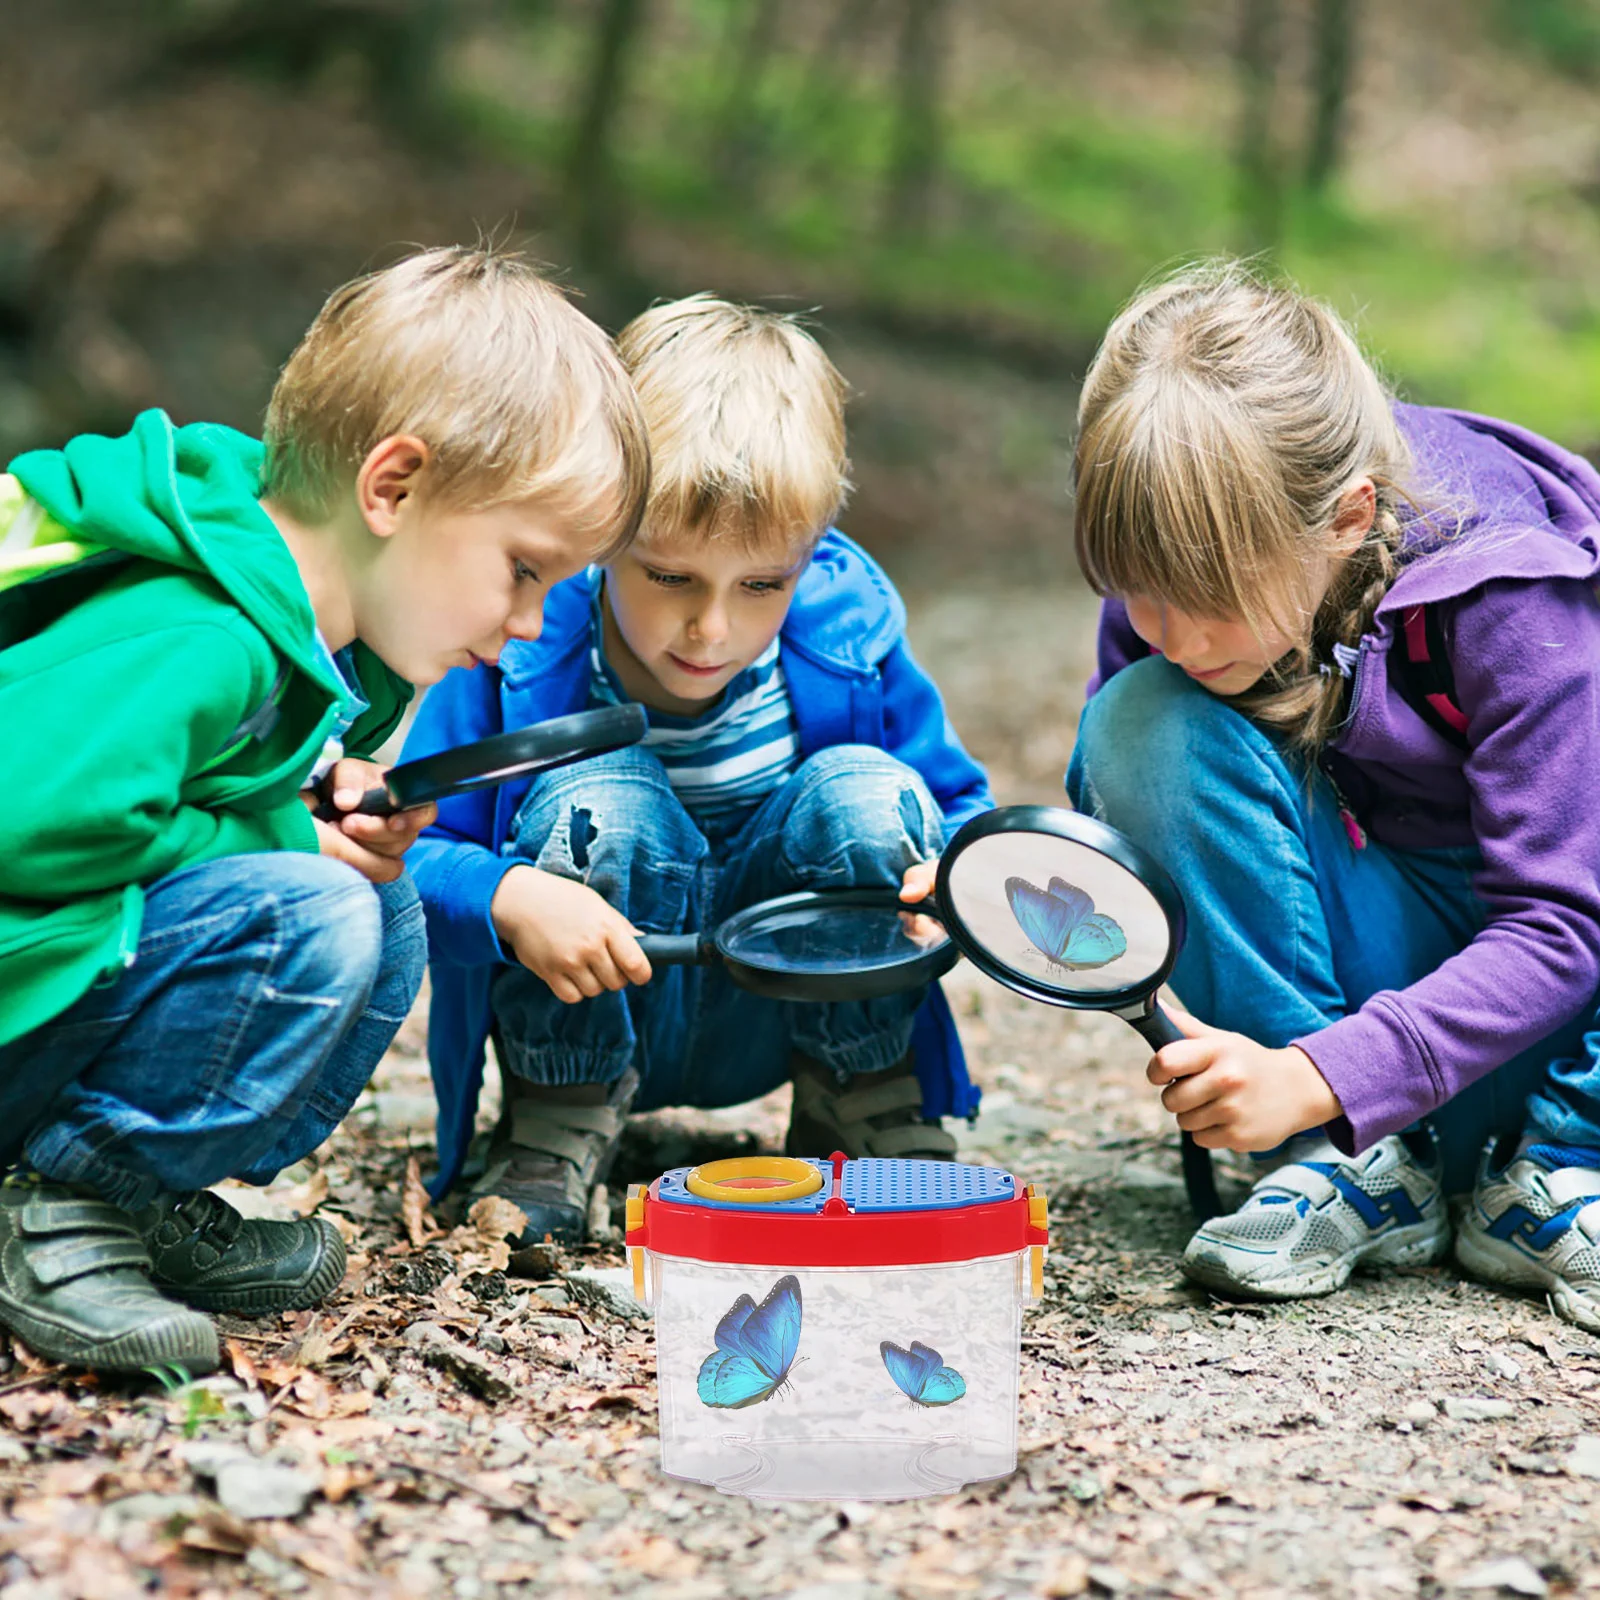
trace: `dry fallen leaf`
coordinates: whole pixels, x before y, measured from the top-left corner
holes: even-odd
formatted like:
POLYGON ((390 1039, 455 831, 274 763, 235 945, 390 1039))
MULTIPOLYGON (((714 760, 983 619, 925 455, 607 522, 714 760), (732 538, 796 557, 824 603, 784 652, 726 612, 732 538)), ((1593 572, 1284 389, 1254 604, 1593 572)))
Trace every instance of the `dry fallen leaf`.
POLYGON ((275 1198, 286 1204, 303 1217, 310 1216, 326 1200, 329 1190, 329 1179, 326 1172, 319 1171, 303 1183, 275 1193, 275 1198))
POLYGON ((408 1238, 413 1247, 420 1249, 439 1231, 431 1225, 428 1216, 429 1199, 420 1177, 420 1170, 417 1158, 412 1156, 407 1159, 402 1204, 402 1217, 408 1238))
POLYGON ((508 1237, 519 1238, 527 1226, 528 1219, 525 1213, 513 1203, 498 1196, 490 1195, 477 1200, 467 1212, 467 1221, 487 1245, 508 1237))

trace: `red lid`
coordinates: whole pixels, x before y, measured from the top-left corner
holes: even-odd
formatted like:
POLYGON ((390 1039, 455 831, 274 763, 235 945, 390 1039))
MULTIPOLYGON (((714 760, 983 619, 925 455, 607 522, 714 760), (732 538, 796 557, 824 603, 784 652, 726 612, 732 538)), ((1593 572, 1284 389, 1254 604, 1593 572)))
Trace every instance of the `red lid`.
POLYGON ((802 1267, 897 1265, 979 1259, 1048 1244, 1045 1196, 1030 1185, 1020 1191, 1011 1173, 950 1162, 875 1159, 851 1161, 838 1151, 827 1162, 764 1157, 744 1158, 671 1171, 629 1198, 626 1243, 669 1256, 702 1261, 802 1267))

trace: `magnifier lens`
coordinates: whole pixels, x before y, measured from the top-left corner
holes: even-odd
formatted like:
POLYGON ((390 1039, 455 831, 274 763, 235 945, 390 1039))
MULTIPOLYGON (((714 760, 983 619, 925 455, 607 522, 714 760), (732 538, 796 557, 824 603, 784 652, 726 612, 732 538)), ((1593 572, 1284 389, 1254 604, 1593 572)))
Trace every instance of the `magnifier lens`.
POLYGON ((876 907, 814 906, 778 910, 726 929, 723 952, 730 959, 771 971, 795 975, 856 974, 895 966, 943 947, 949 939, 936 924, 926 939, 912 939, 900 912, 876 907))
POLYGON ((1050 833, 1014 829, 974 839, 949 866, 948 901, 968 936, 998 965, 1068 1002, 1149 985, 1167 967, 1173 933, 1167 912, 1136 874, 1094 847, 1050 833))

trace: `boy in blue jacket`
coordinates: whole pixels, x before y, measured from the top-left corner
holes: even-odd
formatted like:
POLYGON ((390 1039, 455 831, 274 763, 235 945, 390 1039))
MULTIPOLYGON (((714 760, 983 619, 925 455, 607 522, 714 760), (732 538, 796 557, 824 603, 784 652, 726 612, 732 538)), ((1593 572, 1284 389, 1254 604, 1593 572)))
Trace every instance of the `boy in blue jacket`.
POLYGON ((653 975, 634 934, 706 928, 756 900, 803 889, 899 884, 908 904, 926 896, 948 835, 992 802, 983 772, 959 744, 935 688, 909 655, 903 604, 881 568, 831 525, 848 489, 841 379, 816 342, 792 320, 699 296, 648 311, 618 341, 642 402, 654 466, 642 534, 628 551, 553 590, 538 640, 509 644, 496 667, 451 673, 426 699, 406 748, 407 758, 588 706, 636 700, 651 720, 643 746, 444 804, 410 857, 429 920, 433 981, 429 1047, 440 1110, 441 1193, 460 1173, 491 1032, 502 1068, 507 1105, 475 1192, 508 1197, 529 1216, 527 1238, 582 1239, 593 1187, 603 1178, 629 1109, 741 1104, 794 1078, 791 1153, 950 1158, 955 1142, 937 1119, 976 1109, 952 1021, 937 987, 864 1002, 791 1005, 739 991, 719 969, 677 968, 653 975))

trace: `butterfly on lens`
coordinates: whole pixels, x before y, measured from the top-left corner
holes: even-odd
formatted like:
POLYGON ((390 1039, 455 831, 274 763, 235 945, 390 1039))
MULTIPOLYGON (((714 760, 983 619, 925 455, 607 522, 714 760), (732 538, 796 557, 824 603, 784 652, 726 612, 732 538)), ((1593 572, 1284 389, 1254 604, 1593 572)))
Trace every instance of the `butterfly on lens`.
POLYGON ((948 1405, 962 1398, 966 1392, 966 1380, 954 1369, 945 1365, 939 1352, 915 1340, 907 1350, 889 1341, 881 1341, 879 1348, 884 1364, 894 1382, 916 1406, 931 1407, 948 1405))
POLYGON ((801 1329, 801 1296, 798 1278, 792 1274, 780 1278, 759 1306, 748 1293, 740 1296, 719 1322, 713 1339, 717 1348, 702 1361, 697 1380, 698 1397, 707 1406, 735 1410, 764 1401, 784 1385, 794 1361, 801 1329))
POLYGON ((1007 877, 1004 888, 1014 917, 1030 941, 1053 965, 1072 970, 1089 970, 1109 964, 1127 951, 1127 938, 1118 922, 1107 914, 1095 912, 1092 896, 1061 878, 1051 877, 1047 890, 1041 890, 1022 877, 1007 877))

